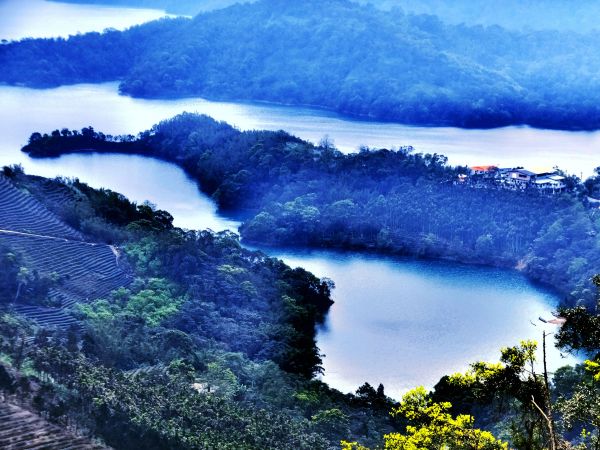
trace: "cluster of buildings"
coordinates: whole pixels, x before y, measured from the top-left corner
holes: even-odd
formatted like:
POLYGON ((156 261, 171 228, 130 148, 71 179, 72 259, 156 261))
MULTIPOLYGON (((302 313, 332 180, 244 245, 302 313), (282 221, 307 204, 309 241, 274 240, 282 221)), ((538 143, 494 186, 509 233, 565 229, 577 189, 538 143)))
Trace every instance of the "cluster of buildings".
POLYGON ((566 179, 555 170, 543 170, 533 171, 527 170, 521 167, 513 168, 500 168, 496 166, 475 166, 470 168, 469 174, 459 175, 458 183, 467 183, 476 187, 488 187, 492 186, 506 189, 517 190, 536 189, 540 191, 554 194, 567 190, 566 179))

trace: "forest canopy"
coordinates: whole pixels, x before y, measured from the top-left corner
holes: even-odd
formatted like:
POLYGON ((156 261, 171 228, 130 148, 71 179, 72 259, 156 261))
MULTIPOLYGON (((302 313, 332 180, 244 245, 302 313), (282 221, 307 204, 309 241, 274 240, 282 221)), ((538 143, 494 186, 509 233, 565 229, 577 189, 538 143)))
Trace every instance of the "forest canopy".
POLYGON ((192 19, 163 20, 136 27, 124 32, 112 31, 75 36, 68 39, 30 39, 0 46, 1 82, 39 87, 47 87, 75 83, 120 80, 121 93, 139 97, 173 97, 200 96, 212 99, 267 101, 301 105, 314 105, 357 117, 424 125, 450 125, 464 127, 488 127, 525 124, 540 127, 566 129, 600 129, 600 81, 593 75, 600 69, 597 34, 551 31, 509 31, 499 27, 449 25, 434 16, 406 14, 397 9, 390 12, 342 0, 291 2, 280 0, 263 0, 202 14, 192 19))
MULTIPOLYGON (((387 396, 383 386, 361 385, 353 394, 342 394, 314 378, 321 360, 314 341, 315 323, 321 322, 330 305, 331 282, 240 246, 237 237, 230 232, 187 231, 171 227, 167 212, 141 208, 116 192, 94 189, 76 180, 46 179, 24 175, 16 166, 2 171, 14 186, 41 203, 94 241, 102 237, 83 225, 91 220, 115 232, 134 279, 109 295, 73 306, 72 312, 79 318, 79 326, 51 328, 29 322, 15 314, 15 297, 0 298, 0 394, 43 414, 49 421, 86 431, 116 449, 283 449, 330 450, 341 446, 344 450, 433 448, 464 449, 547 449, 551 440, 578 449, 595 449, 598 443, 599 365, 597 358, 579 366, 559 368, 550 380, 534 370, 537 344, 531 340, 501 350, 499 362, 476 362, 465 372, 443 377, 430 392, 420 387, 406 393, 398 404, 387 396), (162 227, 139 227, 142 212, 146 221, 162 223, 162 227), (544 418, 552 410, 557 432, 553 433, 544 418)), ((27 260, 1 246, 0 266, 7 275, 0 278, 0 288, 11 293, 18 289, 18 269, 47 256, 29 253, 27 260)), ((598 353, 597 327, 586 327, 585 323, 597 323, 599 318, 575 309, 573 327, 586 337, 586 347, 598 353)), ((237 134, 224 124, 206 121, 206 137, 211 126, 213 141, 221 133, 237 134)), ((184 133, 183 123, 166 123, 162 132, 184 133)), ((576 347, 570 330, 561 336, 562 347, 576 347)), ((423 175, 431 171, 417 162, 414 171, 423 175)), ((286 134, 271 136, 271 144, 282 141, 286 134)), ((433 173, 439 170, 441 163, 429 161, 433 173)), ((32 305, 40 299, 20 298, 32 305)))
POLYGON ((445 23, 489 26, 496 25, 509 29, 520 30, 554 30, 584 32, 598 29, 598 23, 596 19, 600 13, 600 4, 594 0, 579 0, 575 2, 570 0, 504 0, 500 2, 496 0, 479 0, 475 2, 467 0, 455 0, 451 2, 444 0, 358 0, 359 3, 371 4, 384 9, 402 8, 406 13, 436 15, 445 23))

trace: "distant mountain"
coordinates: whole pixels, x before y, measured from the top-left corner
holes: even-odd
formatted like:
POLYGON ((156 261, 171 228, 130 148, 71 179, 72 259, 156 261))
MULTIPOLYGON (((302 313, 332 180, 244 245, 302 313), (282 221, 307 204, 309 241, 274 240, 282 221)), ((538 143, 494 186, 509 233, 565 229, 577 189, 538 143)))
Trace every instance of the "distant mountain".
MULTIPOLYGON (((595 0, 505 0, 501 2, 494 0, 456 0, 452 1, 442 0, 351 0, 363 4, 370 4, 385 10, 398 8, 407 13, 435 15, 444 22, 452 24, 483 25, 498 25, 511 30, 559 30, 585 32, 599 28, 597 17, 600 17, 600 2, 595 0)), ((163 9, 170 13, 194 16, 199 13, 227 7, 237 3, 251 3, 257 0, 59 0, 66 3, 101 4, 163 9)))
POLYGON ((511 32, 498 27, 448 25, 433 16, 405 14, 398 10, 389 12, 343 0, 306 0, 300 3, 278 0, 265 0, 252 4, 238 5, 200 15, 193 19, 162 20, 121 32, 94 33, 65 40, 31 40, 0 46, 0 82, 45 87, 73 83, 121 80, 121 92, 140 97, 170 97, 201 96, 213 99, 264 101, 318 106, 356 117, 425 125, 449 125, 465 127, 487 127, 524 124, 546 128, 600 129, 600 66, 597 34, 582 35, 571 32, 511 32))
POLYGON ((455 0, 451 1, 443 0, 356 0, 362 3, 369 3, 385 9, 401 8, 408 13, 436 15, 445 22, 456 24, 464 23, 470 25, 498 25, 508 29, 521 30, 527 29, 540 30, 569 30, 581 32, 600 29, 597 19, 600 15, 600 3, 596 0, 502 0, 455 0))
POLYGON ((195 16, 199 13, 227 7, 237 3, 244 3, 256 0, 60 0, 61 3, 94 4, 131 7, 148 8, 165 10, 170 13, 175 14, 195 16))

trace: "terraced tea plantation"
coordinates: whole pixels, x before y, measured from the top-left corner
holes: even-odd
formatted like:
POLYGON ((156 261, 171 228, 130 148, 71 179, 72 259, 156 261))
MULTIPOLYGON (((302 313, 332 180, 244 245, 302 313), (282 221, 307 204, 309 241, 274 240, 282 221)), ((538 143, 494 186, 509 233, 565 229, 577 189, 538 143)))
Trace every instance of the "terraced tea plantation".
POLYGON ((70 434, 51 424, 34 414, 20 407, 6 403, 0 402, 0 448, 4 450, 96 450, 108 449, 106 447, 96 444, 84 438, 70 434))
POLYGON ((8 230, 30 234, 35 234, 47 236, 60 237, 73 240, 83 240, 83 236, 78 232, 62 222, 32 196, 25 193, 15 188, 9 180, 0 174, 0 230, 8 230))
POLYGON ((0 244, 20 254, 24 259, 28 269, 37 271, 41 274, 59 278, 58 284, 49 291, 48 307, 21 304, 17 301, 14 307, 17 311, 45 326, 66 327, 76 321, 67 310, 76 303, 91 301, 105 296, 115 289, 129 284, 132 278, 119 262, 119 250, 109 245, 86 242, 81 234, 63 222, 32 196, 15 188, 7 178, 0 174, 0 244))

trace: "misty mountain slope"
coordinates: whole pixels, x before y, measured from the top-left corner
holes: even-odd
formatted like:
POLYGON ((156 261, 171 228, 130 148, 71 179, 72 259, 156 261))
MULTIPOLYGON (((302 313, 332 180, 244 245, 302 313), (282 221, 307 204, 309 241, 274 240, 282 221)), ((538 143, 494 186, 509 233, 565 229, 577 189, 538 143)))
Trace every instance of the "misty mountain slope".
MULTIPOLYGON (((600 14, 600 4, 594 0, 579 0, 575 2, 567 0, 507 0, 500 2, 496 0, 479 0, 475 2, 467 0, 450 1, 444 0, 351 0, 361 4, 370 4, 385 10, 399 8, 407 13, 436 15, 443 21, 451 24, 488 25, 499 25, 507 29, 520 30, 526 29, 547 30, 589 31, 598 29, 597 18, 600 14)), ((237 3, 250 3, 257 0, 61 0, 65 3, 100 4, 117 6, 140 7, 162 9, 174 14, 195 15, 204 12, 227 7, 237 3)))
POLYGON ((29 40, 0 47, 0 81, 42 87, 120 79, 122 93, 140 97, 171 97, 202 96, 213 99, 265 101, 318 106, 353 116, 415 124, 483 127, 523 124, 549 128, 592 129, 600 127, 600 80, 595 74, 600 71, 600 62, 594 56, 598 47, 596 36, 562 32, 510 32, 498 27, 447 25, 435 17, 406 15, 399 11, 389 12, 343 0, 307 1, 298 4, 281 0, 264 0, 253 4, 239 5, 200 15, 193 19, 162 20, 121 32, 77 36, 66 40, 29 40))
POLYGON ((467 0, 456 0, 451 2, 444 0, 356 0, 360 3, 369 4, 385 9, 401 8, 407 13, 436 15, 445 22, 456 24, 465 23, 471 25, 477 24, 486 26, 497 25, 510 29, 521 30, 525 29, 544 30, 568 30, 582 32, 599 29, 597 18, 600 14, 600 3, 594 0, 506 0, 502 1, 492 0, 477 0, 476 2, 467 0))

